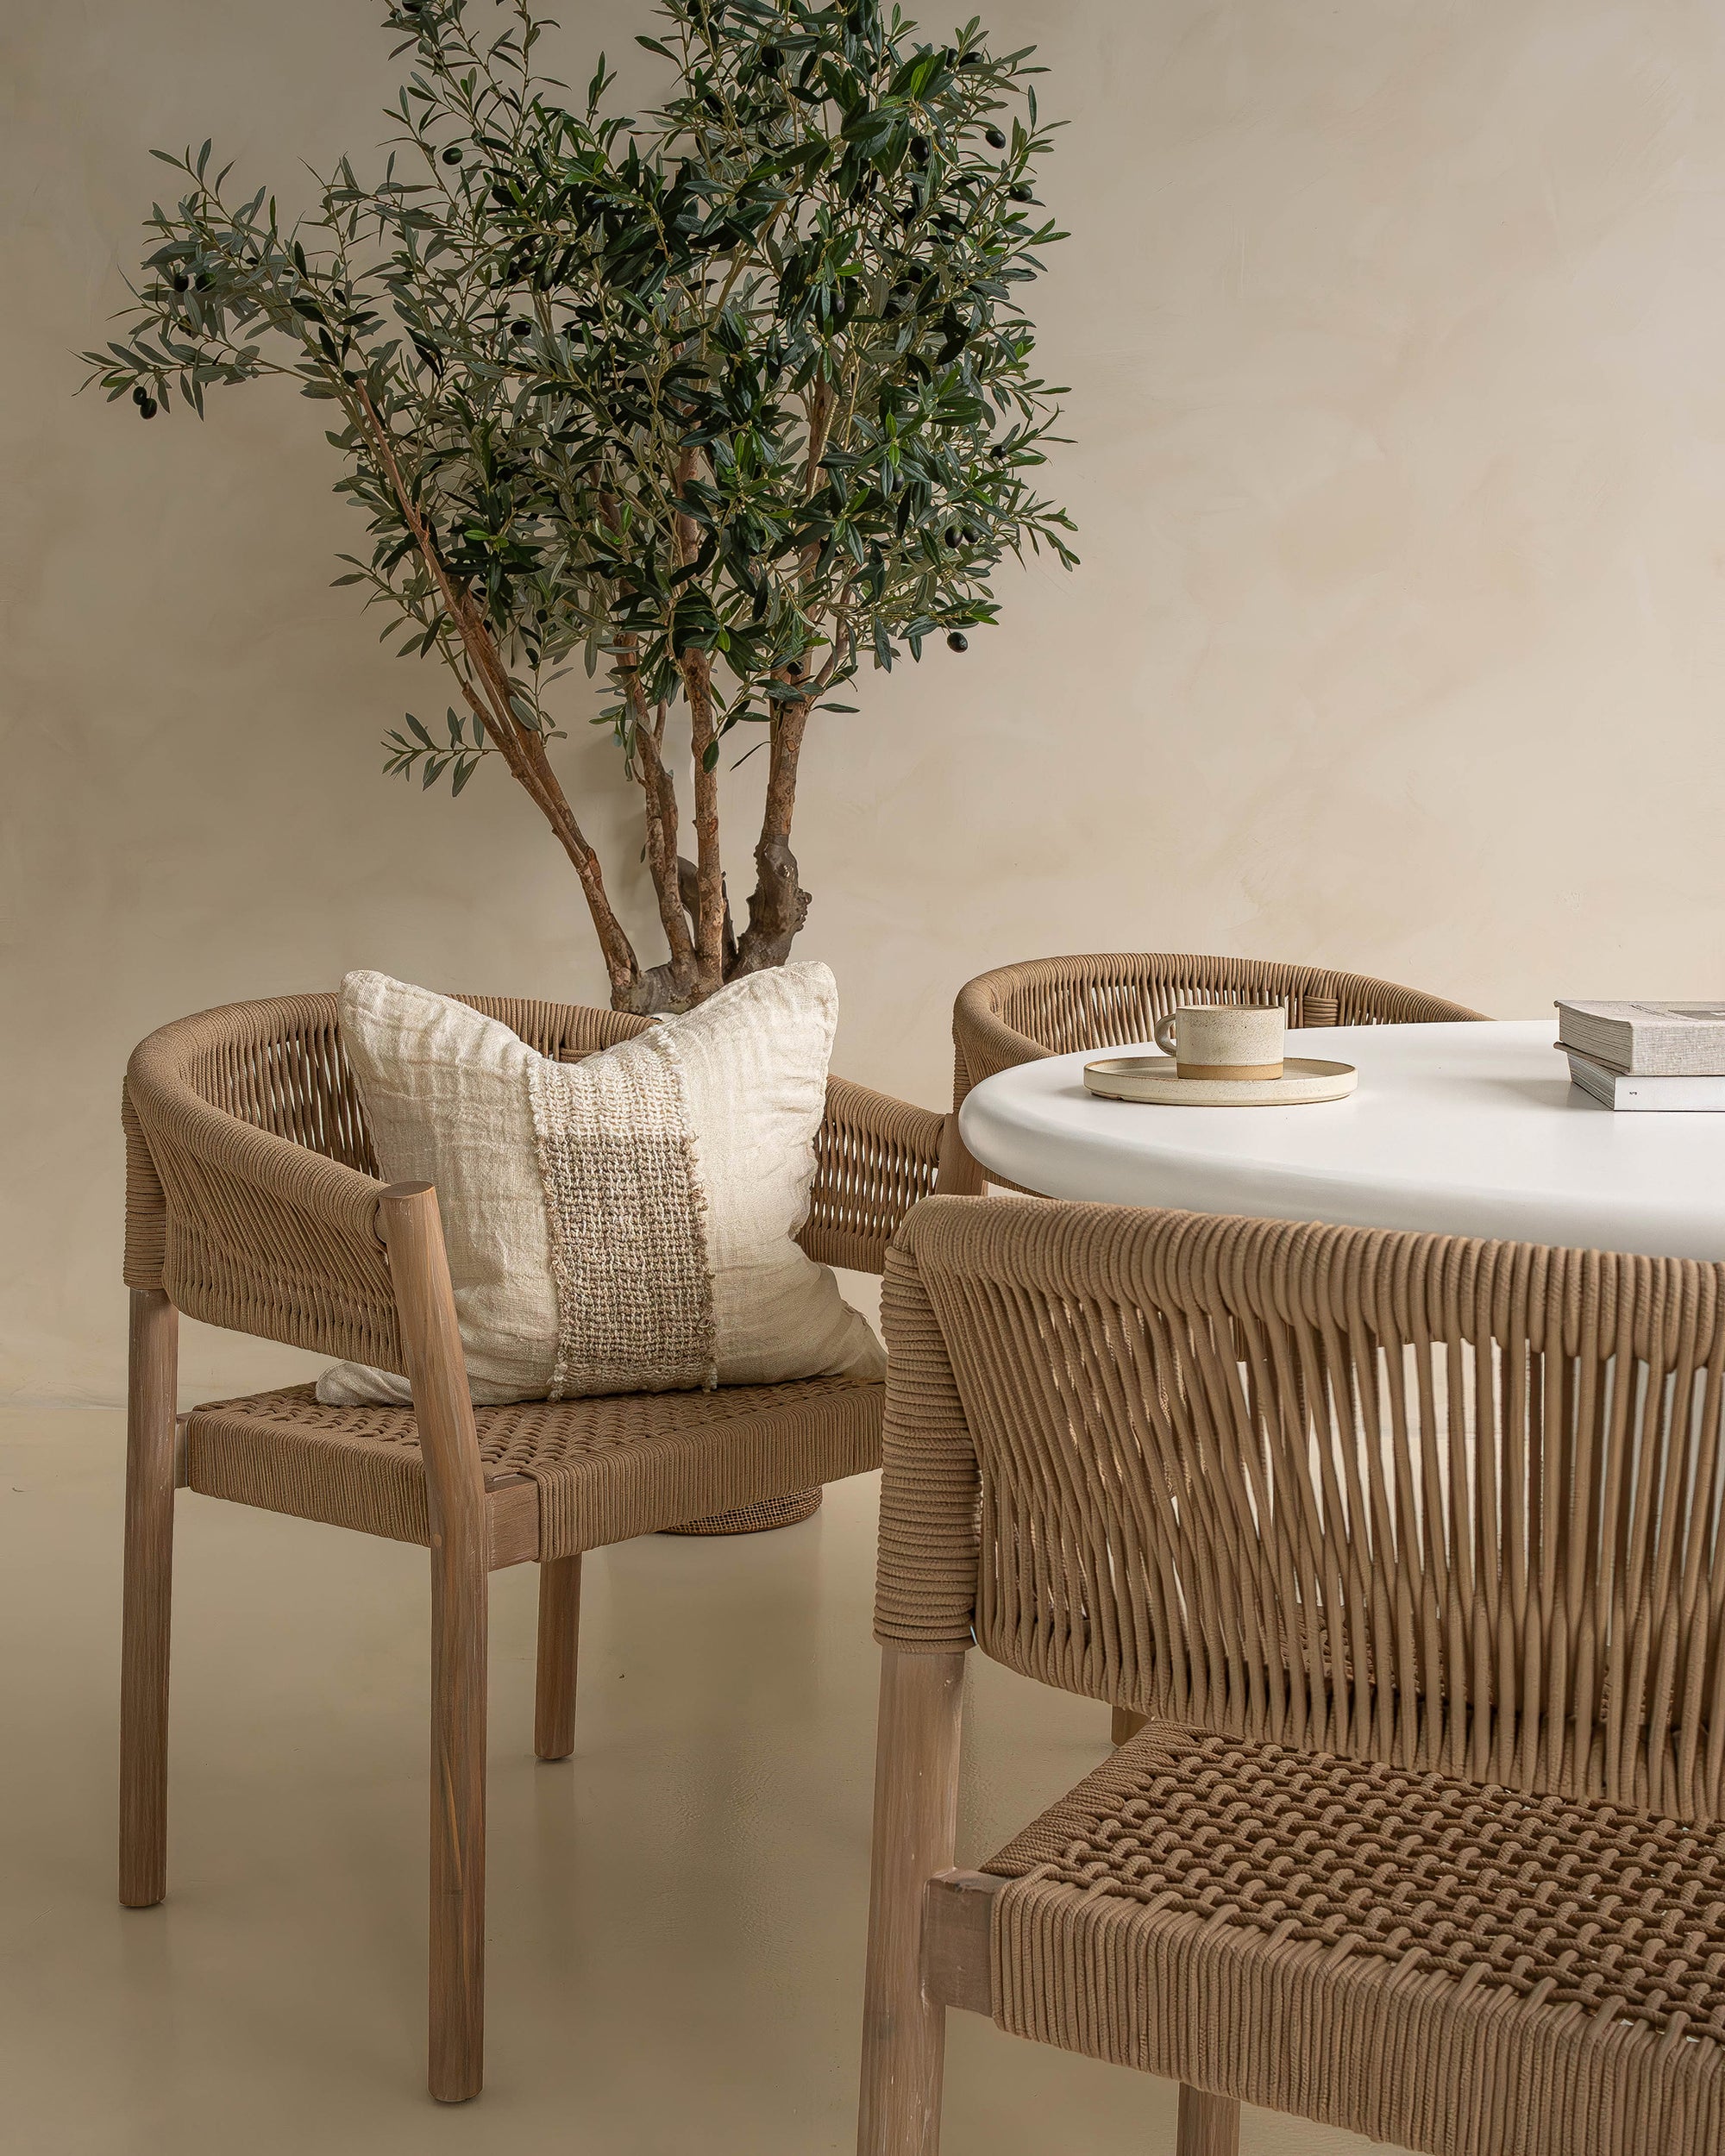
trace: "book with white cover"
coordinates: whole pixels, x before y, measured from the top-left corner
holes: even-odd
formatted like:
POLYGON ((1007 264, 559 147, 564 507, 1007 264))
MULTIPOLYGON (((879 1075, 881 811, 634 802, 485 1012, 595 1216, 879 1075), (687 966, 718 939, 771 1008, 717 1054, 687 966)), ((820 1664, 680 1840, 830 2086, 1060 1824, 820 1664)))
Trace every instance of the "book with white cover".
POLYGON ((1645 1076, 1620 1073, 1570 1050, 1568 1059, 1572 1082, 1599 1105, 1620 1112, 1725 1112, 1725 1075, 1645 1076))
POLYGON ((1559 999, 1559 1044, 1620 1073, 1638 1076, 1725 1075, 1725 1001, 1685 1002, 1660 1000, 1579 1001, 1559 999))

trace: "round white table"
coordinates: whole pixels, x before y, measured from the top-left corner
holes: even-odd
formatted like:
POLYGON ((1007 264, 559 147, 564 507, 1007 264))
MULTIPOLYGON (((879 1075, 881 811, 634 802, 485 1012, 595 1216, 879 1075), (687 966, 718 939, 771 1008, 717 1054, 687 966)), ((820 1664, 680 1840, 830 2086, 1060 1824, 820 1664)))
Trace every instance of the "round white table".
POLYGON ((1529 1021, 1390 1025, 1289 1032, 1287 1050, 1355 1064, 1358 1090, 1343 1101, 1309 1106, 1224 1109, 1152 1106, 1101 1099, 1084 1090, 1082 1066, 1098 1054, 1156 1053, 1153 1044, 1054 1056, 996 1075, 969 1092, 959 1117, 964 1144, 988 1171, 1050 1196, 1360 1225, 1412 1229, 1725 1261, 1725 1112, 1610 1112, 1572 1088, 1554 1041, 1556 1014, 1529 1021))

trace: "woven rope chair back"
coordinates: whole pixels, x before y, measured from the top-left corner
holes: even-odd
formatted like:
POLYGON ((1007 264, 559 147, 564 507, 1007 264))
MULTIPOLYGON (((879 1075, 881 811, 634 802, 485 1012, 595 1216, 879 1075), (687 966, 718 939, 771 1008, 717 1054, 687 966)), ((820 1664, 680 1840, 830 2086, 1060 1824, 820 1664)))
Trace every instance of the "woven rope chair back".
MULTIPOLYGON (((166 1288, 180 1311, 210 1323, 389 1369, 402 1368, 394 1298, 374 1224, 379 1174, 361 1102, 341 1045, 335 995, 312 993, 225 1006, 170 1024, 142 1043, 130 1059, 122 1106, 128 1160, 125 1280, 134 1288, 166 1288)), ((927 1113, 832 1077, 801 1246, 818 1262, 878 1271, 893 1228, 933 1181, 927 1113)), ((508 1025, 540 1054, 574 1061, 641 1031, 651 1020, 595 1008, 517 999, 463 997, 474 1007, 508 1025)))
POLYGON ((1725 1789, 1725 1552, 1720 1552, 1725 1266, 1420 1235, 1014 1200, 934 1199, 907 1221, 889 1261, 886 1319, 895 1372, 887 1431, 878 1621, 881 1638, 925 1649, 968 1644, 1040 1681, 1195 1729, 1534 1791, 1602 1797, 1680 1820, 1716 1820, 1725 1789))
POLYGON ((1013 965, 981 975, 960 992, 954 1012, 957 1100, 982 1078, 1043 1056, 1150 1041, 1157 1020, 1184 1004, 1282 1004, 1293 1027, 1467 1020, 1481 1015, 1458 1004, 1367 976, 1295 965, 1191 954, 1141 953, 1056 957, 1013 965))
MULTIPOLYGON (((271 999, 218 1008, 164 1026, 139 1046, 129 1062, 122 1105, 128 1145, 126 1279, 130 1287, 166 1287, 180 1311, 213 1324, 388 1368, 402 1368, 394 1300, 383 1250, 374 1230, 379 1174, 361 1103, 340 1042, 336 996, 326 993, 271 999)), ((514 999, 464 999, 549 1056, 575 1058, 627 1037, 648 1021, 597 1010, 514 999)))

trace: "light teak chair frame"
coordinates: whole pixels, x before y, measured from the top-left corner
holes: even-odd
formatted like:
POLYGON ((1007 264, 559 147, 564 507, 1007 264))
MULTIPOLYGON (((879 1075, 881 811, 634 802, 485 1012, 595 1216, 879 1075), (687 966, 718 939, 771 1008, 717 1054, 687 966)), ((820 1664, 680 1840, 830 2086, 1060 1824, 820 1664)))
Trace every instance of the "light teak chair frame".
MULTIPOLYGON (((387 1250, 423 1465, 430 1526, 431 1644, 430 1928, 429 2088, 444 2101, 476 2095, 482 2080, 483 2032, 488 1574, 493 1564, 493 1518, 479 1448, 435 1190, 426 1182, 385 1187, 377 1201, 377 1233, 387 1250)), ((163 1290, 132 1289, 121 1719, 120 1901, 131 1908, 154 1906, 166 1893, 167 1745, 173 1507, 177 1485, 175 1390, 178 1312, 163 1290)), ((542 1575, 535 1747, 542 1759, 564 1758, 572 1748, 580 1556, 556 1560, 542 1575)))
POLYGON ((1157 1021, 1184 1004, 1283 1004, 1290 1026, 1299 1028, 1477 1020, 1484 1015, 1452 1001, 1372 977, 1302 965, 1198 954, 1128 953, 1067 956, 1022 962, 991 970, 969 981, 956 999, 953 1018, 955 1084, 943 1190, 975 1193, 983 1188, 984 1173, 961 1144, 957 1114, 969 1090, 987 1077, 1046 1056, 1151 1040, 1157 1021))
POLYGON ((1716 2156, 1725 2140, 1725 1266, 1425 1236, 1003 1198, 986 1205, 937 1196, 914 1210, 889 1254, 884 1312, 890 1359, 875 1626, 882 1662, 859 2143, 860 2156, 938 2156, 945 2009, 989 2013, 1006 2028, 1179 2080, 1178 2156, 1235 2156, 1242 2100, 1448 2156, 1716 2156), (954 1869, 964 1655, 971 1645, 1028 1677, 1130 1709, 1155 1724, 980 1870, 954 1869), (1250 1769, 1323 1786, 1326 1813, 1251 1814, 1251 1877, 1237 1882, 1221 1847, 1250 1769), (1339 1850, 1371 1811, 1391 1822, 1374 1856, 1379 1907, 1331 1889, 1311 1842, 1339 1850), (1206 1746, 1203 1776, 1176 1788, 1166 1762, 1206 1746), (1088 1821, 1132 1822, 1124 1857, 1088 1821), (1496 1905, 1476 1899, 1494 1863, 1509 1881, 1496 1905))
MULTIPOLYGON (((169 1658, 174 1499, 208 1448, 210 1492, 428 1545, 431 1595, 430 2090, 444 2103, 473 2097, 483 2080, 487 1600, 490 1571, 530 1560, 540 1563, 535 1752, 549 1761, 574 1750, 581 1548, 780 1496, 877 1463, 881 1388, 827 1381, 752 1389, 763 1401, 758 1427, 743 1412, 724 1426, 724 1445, 663 1445, 649 1459, 624 1443, 578 1465, 576 1503, 560 1501, 556 1475, 487 1470, 468 1387, 436 1194, 429 1184, 382 1185, 374 1175, 361 1107, 342 1055, 332 996, 229 1006, 167 1026, 139 1047, 127 1074, 128 1277, 131 1290, 121 1724, 120 1900, 134 1908, 153 1906, 166 1894, 169 1658), (179 1311, 215 1324, 405 1372, 413 1395, 409 1443, 368 1444, 373 1424, 407 1422, 405 1410, 318 1410, 296 1389, 175 1416, 179 1311)), ((891 1230, 917 1196, 933 1188, 943 1119, 832 1078, 804 1249, 823 1262, 880 1271, 891 1230)), ((644 1021, 584 1008, 474 1000, 548 1053, 576 1058, 638 1031, 644 1021)), ((676 1419, 691 1395, 651 1395, 638 1403, 641 1433, 676 1419)), ((536 1411, 547 1426, 611 1404, 570 1401, 536 1411)))

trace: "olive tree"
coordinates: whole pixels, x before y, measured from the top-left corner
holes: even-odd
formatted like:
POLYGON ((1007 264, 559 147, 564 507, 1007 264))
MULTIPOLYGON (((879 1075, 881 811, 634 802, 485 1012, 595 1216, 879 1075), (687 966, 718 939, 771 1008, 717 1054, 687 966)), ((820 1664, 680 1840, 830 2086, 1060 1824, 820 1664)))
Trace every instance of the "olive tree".
POLYGON ((659 0, 648 50, 671 72, 667 101, 641 122, 606 110, 614 79, 603 59, 579 100, 541 69, 554 28, 524 0, 392 0, 384 19, 408 61, 381 175, 362 180, 348 157, 318 181, 317 207, 290 223, 266 187, 239 199, 210 153, 156 154, 180 176, 178 201, 147 219, 150 244, 117 340, 85 355, 98 382, 149 419, 178 398, 200 415, 212 385, 283 375, 330 411, 342 490, 365 514, 370 552, 342 557, 405 654, 438 660, 455 689, 441 721, 411 715, 385 741, 386 768, 461 792, 480 763, 497 760, 542 812, 579 876, 619 1009, 674 1012, 787 955, 810 906, 790 840, 802 758, 815 714, 853 710, 832 693, 938 638, 955 654, 997 613, 989 580, 1006 555, 1043 546, 1070 567, 1069 518, 1037 490, 1059 392, 1037 379, 1020 292, 1057 233, 1036 204, 1033 170, 1050 138, 1038 112, 1030 49, 996 56, 975 21, 935 43, 874 0, 659 0), (555 688, 577 659, 609 689, 586 714, 615 736, 623 780, 637 791, 664 958, 643 964, 550 753, 584 693, 555 688), (718 762, 754 730, 767 762, 745 918, 733 921, 721 849, 718 762))

